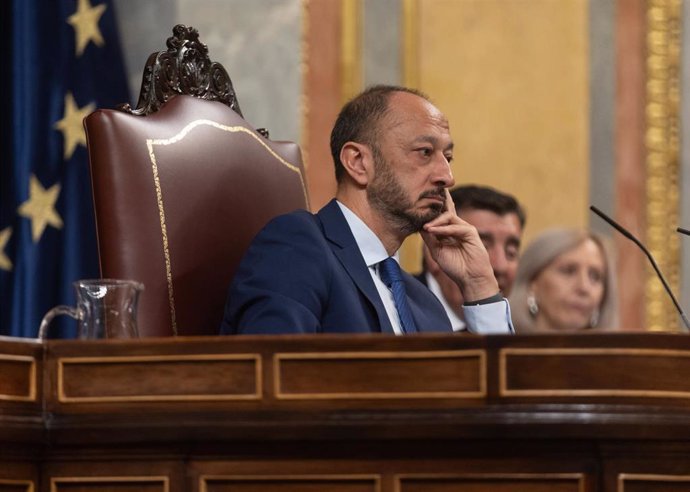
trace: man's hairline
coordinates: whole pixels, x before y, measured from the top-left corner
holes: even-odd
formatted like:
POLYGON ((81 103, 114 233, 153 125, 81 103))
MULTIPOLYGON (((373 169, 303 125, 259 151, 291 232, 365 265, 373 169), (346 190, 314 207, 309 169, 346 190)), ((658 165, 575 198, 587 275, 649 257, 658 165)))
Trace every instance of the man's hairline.
MULTIPOLYGON (((500 217, 504 217, 510 215, 514 215, 518 220, 519 225, 520 223, 520 217, 518 212, 514 210, 509 210, 502 213, 497 212, 487 207, 483 207, 474 205, 464 205, 460 207, 456 206, 456 212, 459 216, 462 212, 473 211, 484 211, 489 212, 500 217)), ((522 230, 522 225, 520 225, 520 226, 522 230)))

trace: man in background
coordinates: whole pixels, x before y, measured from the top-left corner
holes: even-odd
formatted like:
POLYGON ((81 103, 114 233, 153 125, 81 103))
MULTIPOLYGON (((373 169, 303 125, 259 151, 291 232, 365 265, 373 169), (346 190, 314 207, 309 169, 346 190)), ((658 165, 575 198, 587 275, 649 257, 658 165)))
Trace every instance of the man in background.
MULTIPOLYGON (((458 216, 463 220, 477 228, 480 238, 488 252, 492 268, 502 294, 507 297, 510 293, 515 277, 518 264, 521 241, 526 219, 523 209, 514 197, 489 187, 474 185, 462 185, 450 191, 458 216)), ((466 329, 462 305, 464 301, 462 294, 456 283, 451 280, 433 259, 425 245, 423 256, 423 271, 416 277, 435 294, 445 308, 454 331, 460 331, 466 329)))

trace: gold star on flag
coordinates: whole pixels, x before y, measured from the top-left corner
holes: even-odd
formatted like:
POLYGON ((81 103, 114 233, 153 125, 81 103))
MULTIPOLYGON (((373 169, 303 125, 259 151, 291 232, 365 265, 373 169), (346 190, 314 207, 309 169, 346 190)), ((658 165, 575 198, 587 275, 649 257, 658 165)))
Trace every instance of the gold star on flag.
POLYGON ((69 161, 77 145, 81 145, 86 146, 86 138, 83 126, 83 119, 89 114, 95 110, 95 104, 91 103, 81 108, 78 108, 71 92, 68 92, 65 97, 63 118, 56 123, 54 127, 63 133, 64 145, 64 159, 69 161))
POLYGON ((12 231, 10 227, 8 227, 0 231, 0 270, 11 271, 12 269, 12 264, 9 258, 5 255, 4 249, 8 242, 12 231))
POLYGON ((76 53, 77 57, 82 54, 89 41, 93 41, 98 46, 102 46, 104 41, 98 26, 99 21, 106 9, 106 4, 101 4, 93 7, 88 0, 78 0, 77 12, 70 16, 67 22, 72 25, 75 30, 76 41, 75 39, 76 53))
POLYGON ((34 243, 39 240, 45 228, 48 224, 58 229, 62 228, 63 223, 62 220, 54 208, 60 191, 60 185, 56 184, 46 190, 41 184, 37 178, 32 174, 30 178, 29 195, 29 199, 20 205, 18 209, 19 215, 28 218, 32 221, 32 236, 34 243))

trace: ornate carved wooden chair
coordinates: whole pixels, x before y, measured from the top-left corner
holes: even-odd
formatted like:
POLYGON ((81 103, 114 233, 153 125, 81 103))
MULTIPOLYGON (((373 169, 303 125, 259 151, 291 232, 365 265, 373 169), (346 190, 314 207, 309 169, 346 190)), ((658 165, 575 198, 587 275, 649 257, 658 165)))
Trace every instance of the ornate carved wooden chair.
POLYGON ((139 100, 135 110, 126 105, 116 110, 101 109, 88 116, 85 123, 93 189, 101 271, 102 277, 135 279, 145 284, 139 308, 139 328, 142 336, 218 334, 228 287, 239 261, 252 238, 267 221, 278 214, 309 206, 300 152, 296 143, 269 141, 267 132, 256 130, 244 120, 229 76, 221 65, 210 61, 207 48, 199 39, 195 29, 177 25, 167 43, 168 49, 151 55, 146 64, 139 100))

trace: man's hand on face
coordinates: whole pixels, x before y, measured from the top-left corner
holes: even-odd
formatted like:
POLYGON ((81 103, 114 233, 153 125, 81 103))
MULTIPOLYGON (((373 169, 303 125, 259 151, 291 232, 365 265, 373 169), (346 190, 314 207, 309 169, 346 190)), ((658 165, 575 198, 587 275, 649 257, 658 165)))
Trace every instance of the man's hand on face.
POLYGON ((445 210, 441 215, 425 224, 421 234, 432 255, 443 271, 457 283, 463 294, 464 299, 469 302, 490 297, 499 292, 498 284, 494 276, 488 253, 482 243, 475 227, 459 218, 448 189, 446 189, 446 197, 445 210))

